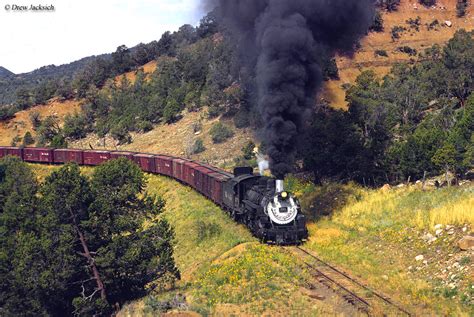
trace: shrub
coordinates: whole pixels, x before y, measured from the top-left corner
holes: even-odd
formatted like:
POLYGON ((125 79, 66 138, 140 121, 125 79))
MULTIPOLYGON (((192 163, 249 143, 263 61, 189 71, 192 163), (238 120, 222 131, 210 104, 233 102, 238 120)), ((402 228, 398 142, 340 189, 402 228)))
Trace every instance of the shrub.
POLYGON ((0 107, 0 121, 7 120, 13 118, 15 114, 18 110, 15 106, 4 106, 0 107))
POLYGON ((225 125, 220 122, 219 122, 215 124, 214 124, 210 131, 213 143, 217 144, 225 142, 227 139, 231 138, 234 134, 234 133, 229 127, 225 125))
POLYGON ((418 15, 416 19, 409 18, 411 19, 406 20, 406 22, 410 27, 412 29, 416 29, 414 30, 419 31, 419 28, 421 24, 421 19, 418 15))
POLYGON ((400 26, 394 26, 391 30, 391 34, 392 40, 395 40, 400 38, 402 32, 403 33, 406 29, 407 28, 400 26))
POLYGON ((67 115, 65 118, 63 131, 65 136, 74 140, 78 140, 86 137, 88 130, 88 123, 84 115, 77 114, 71 115, 67 115))
POLYGON ((256 146, 254 142, 250 141, 242 148, 242 151, 244 159, 249 160, 253 158, 254 158, 254 150, 256 146))
POLYGON ((382 32, 384 30, 383 21, 382 15, 381 15, 380 11, 376 11, 376 13, 374 16, 374 20, 372 24, 369 29, 370 29, 370 31, 378 32, 382 32))
POLYGON ((439 21, 436 19, 432 21, 427 27, 428 30, 432 30, 437 28, 436 27, 440 25, 439 21))
POLYGON ((40 113, 36 111, 32 111, 29 116, 31 124, 32 124, 34 130, 36 130, 41 126, 42 122, 40 113))
POLYGON ((30 132, 28 131, 27 131, 24 136, 23 139, 23 144, 24 146, 28 146, 31 145, 35 143, 35 141, 30 132))
POLYGON ((436 4, 436 0, 419 0, 419 3, 425 6, 432 6, 436 4))
POLYGON ((122 124, 120 124, 115 126, 109 131, 114 139, 118 141, 120 145, 123 144, 129 144, 132 142, 132 138, 128 131, 127 127, 126 127, 122 124))
POLYGON ((388 57, 388 52, 387 54, 386 50, 375 50, 374 55, 377 56, 388 57))
POLYGON ((140 132, 145 133, 150 131, 153 130, 153 124, 149 121, 140 121, 137 125, 137 130, 140 132))
POLYGON ((62 134, 58 134, 54 136, 50 143, 50 147, 55 148, 67 148, 68 146, 67 142, 65 138, 62 134))
POLYGON ((457 17, 464 17, 466 14, 467 9, 468 5, 468 0, 458 0, 457 3, 456 7, 457 17))
POLYGON ((377 5, 383 9, 385 9, 388 11, 393 11, 397 10, 398 5, 400 4, 400 0, 377 0, 376 3, 377 5))
POLYGON ((404 46, 403 47, 399 47, 398 46, 397 51, 410 55, 408 56, 415 56, 417 54, 417 50, 412 48, 408 46, 404 46))
POLYGON ((17 135, 18 136, 16 136, 12 139, 11 146, 17 146, 18 143, 21 142, 22 138, 21 140, 21 137, 17 135))
POLYGON ((250 125, 249 112, 248 112, 244 110, 240 110, 234 117, 233 120, 235 127, 239 129, 249 127, 250 125))
POLYGON ((191 154, 198 154, 204 152, 206 149, 202 140, 202 139, 198 138, 194 143, 191 150, 191 154))

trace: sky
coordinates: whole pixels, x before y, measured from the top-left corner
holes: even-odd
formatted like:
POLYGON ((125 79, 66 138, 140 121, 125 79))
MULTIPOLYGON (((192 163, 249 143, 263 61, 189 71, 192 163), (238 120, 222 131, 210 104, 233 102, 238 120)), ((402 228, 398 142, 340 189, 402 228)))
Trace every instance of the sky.
POLYGON ((88 56, 114 52, 118 46, 123 45, 133 47, 141 42, 146 43, 159 39, 165 31, 174 31, 184 24, 197 25, 200 19, 204 14, 199 0, 16 0, 0 0, 0 65, 17 74, 31 71, 45 65, 59 65, 72 62, 88 56), (50 12, 44 11, 39 12, 14 10, 14 6, 25 6, 29 8, 33 5, 53 5, 55 10, 50 12))

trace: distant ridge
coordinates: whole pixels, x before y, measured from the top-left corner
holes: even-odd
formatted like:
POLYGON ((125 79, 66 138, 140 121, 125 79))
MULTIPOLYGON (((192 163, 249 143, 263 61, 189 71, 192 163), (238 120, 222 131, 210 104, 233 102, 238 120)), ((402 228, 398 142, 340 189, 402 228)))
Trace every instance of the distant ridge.
POLYGON ((14 73, 5 68, 1 66, 0 67, 0 78, 10 77, 11 76, 15 75, 14 73))

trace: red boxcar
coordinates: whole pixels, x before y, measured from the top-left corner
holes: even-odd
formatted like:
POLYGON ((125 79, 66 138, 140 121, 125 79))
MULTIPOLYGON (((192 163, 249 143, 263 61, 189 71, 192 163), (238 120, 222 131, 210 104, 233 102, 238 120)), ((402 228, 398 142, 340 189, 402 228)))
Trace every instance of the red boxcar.
POLYGON ((137 154, 133 156, 135 161, 138 164, 143 171, 151 173, 155 173, 156 172, 155 163, 155 157, 154 155, 144 154, 137 154))
POLYGON ((195 179, 194 181, 196 190, 197 190, 205 196, 209 198, 211 198, 210 179, 209 175, 213 173, 214 172, 207 168, 202 166, 200 166, 195 168, 195 172, 194 173, 195 179))
POLYGON ((57 163, 62 164, 70 162, 74 162, 79 165, 83 165, 83 150, 71 149, 57 149, 55 150, 54 151, 54 163, 57 163))
POLYGON ((195 169, 201 166, 197 163, 190 161, 185 161, 183 168, 183 176, 184 182, 193 188, 196 188, 195 181, 195 169))
POLYGON ((160 156, 155 156, 155 162, 156 172, 162 175, 164 175, 172 177, 173 175, 173 159, 172 157, 164 156, 158 155, 160 156))
POLYGON ((23 151, 23 160, 29 162, 36 162, 53 163, 54 161, 53 149, 43 148, 24 148, 23 151))
POLYGON ((4 157, 5 155, 6 157, 6 151, 5 147, 0 147, 0 158, 4 157))
POLYGON ((87 150, 83 152, 83 157, 84 165, 89 165, 94 166, 99 165, 106 161, 110 160, 110 152, 108 151, 103 151, 87 150))
POLYGON ((131 152, 123 151, 113 151, 115 152, 110 152, 110 155, 111 159, 117 159, 123 157, 124 157, 132 161, 134 161, 134 157, 135 153, 131 152))
POLYGON ((226 176, 220 173, 212 173, 209 175, 210 179, 210 184, 211 192, 209 197, 216 203, 219 205, 223 205, 223 184, 229 180, 231 178, 228 176, 226 176))
POLYGON ((23 150, 22 148, 14 147, 4 147, 4 155, 7 156, 7 155, 11 156, 15 156, 19 157, 23 159, 23 150))
POLYGON ((184 182, 183 173, 184 172, 183 170, 184 164, 186 161, 182 159, 176 158, 175 158, 172 160, 173 164, 173 178, 182 182, 184 182))

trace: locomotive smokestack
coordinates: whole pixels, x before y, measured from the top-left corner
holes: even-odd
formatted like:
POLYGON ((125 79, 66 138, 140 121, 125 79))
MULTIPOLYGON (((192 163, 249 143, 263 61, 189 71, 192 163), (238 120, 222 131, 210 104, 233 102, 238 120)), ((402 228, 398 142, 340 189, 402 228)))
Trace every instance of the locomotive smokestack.
POLYGON ((282 180, 276 180, 276 193, 282 193, 284 190, 284 181, 282 180))

